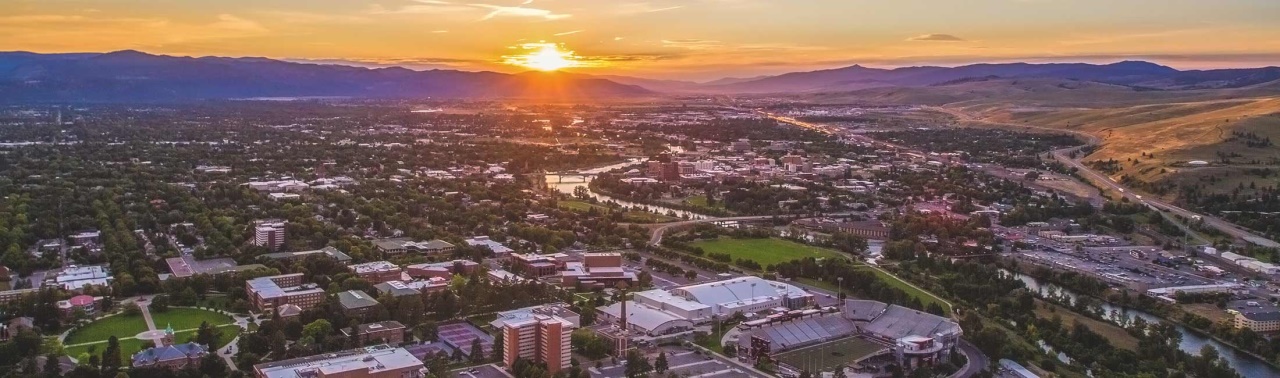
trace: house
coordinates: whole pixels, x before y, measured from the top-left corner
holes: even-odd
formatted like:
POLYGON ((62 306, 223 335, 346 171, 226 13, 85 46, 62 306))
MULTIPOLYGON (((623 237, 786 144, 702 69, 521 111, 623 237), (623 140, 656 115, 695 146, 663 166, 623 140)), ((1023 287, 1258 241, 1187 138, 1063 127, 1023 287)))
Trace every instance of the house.
MULTIPOLYGON (((199 366, 202 358, 210 352, 206 346, 192 342, 173 345, 167 341, 165 346, 148 348, 137 353, 132 356, 132 367, 138 368, 143 367, 163 367, 173 369, 180 369, 190 366, 199 366)), ((173 330, 169 327, 166 338, 171 341, 173 330)))

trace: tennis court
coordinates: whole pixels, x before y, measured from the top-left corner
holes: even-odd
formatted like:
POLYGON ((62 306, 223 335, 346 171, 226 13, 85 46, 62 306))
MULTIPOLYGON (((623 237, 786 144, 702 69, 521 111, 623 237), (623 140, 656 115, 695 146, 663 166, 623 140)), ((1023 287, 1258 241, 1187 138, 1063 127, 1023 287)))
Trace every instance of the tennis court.
POLYGON ((779 362, 790 366, 796 369, 813 373, 834 371, 836 367, 844 365, 851 365, 856 361, 872 355, 886 347, 880 344, 858 337, 850 337, 842 339, 775 354, 774 358, 779 362))
POLYGON ((471 351, 472 341, 478 338, 483 351, 487 356, 492 353, 493 348, 494 338, 481 330, 467 323, 452 323, 440 325, 437 333, 438 339, 444 342, 450 346, 457 349, 465 356, 470 357, 471 351))

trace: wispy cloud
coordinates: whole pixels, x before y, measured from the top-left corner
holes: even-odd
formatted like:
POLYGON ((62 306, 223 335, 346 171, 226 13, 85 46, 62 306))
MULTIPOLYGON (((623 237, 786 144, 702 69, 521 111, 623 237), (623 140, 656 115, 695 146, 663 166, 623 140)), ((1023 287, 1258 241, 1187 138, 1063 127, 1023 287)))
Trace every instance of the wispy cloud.
POLYGON ((209 25, 211 27, 226 30, 257 33, 270 31, 267 28, 256 22, 230 14, 220 14, 216 22, 209 25))
POLYGON ((668 47, 690 49, 696 50, 699 49, 705 49, 717 47, 724 45, 720 41, 699 39, 672 39, 670 40, 662 40, 661 42, 664 47, 668 47))
POLYGON ((574 31, 569 31, 558 33, 552 34, 555 36, 564 36, 576 34, 583 32, 585 30, 572 30, 574 31))
POLYGON ((546 9, 528 7, 533 1, 527 0, 518 5, 512 6, 483 3, 458 3, 440 0, 414 0, 414 3, 396 8, 389 8, 376 4, 372 5, 367 12, 371 14, 439 14, 466 13, 478 11, 488 11, 478 20, 482 21, 505 17, 518 18, 531 18, 547 20, 557 20, 571 17, 571 14, 559 13, 546 9))
POLYGON ((522 17, 541 18, 547 20, 557 20, 571 17, 571 15, 558 13, 545 9, 525 7, 533 2, 532 0, 527 0, 518 6, 503 6, 497 5, 476 3, 467 5, 492 10, 481 19, 482 21, 492 19, 498 17, 522 17))
POLYGON ((618 13, 625 14, 637 14, 663 12, 684 8, 684 5, 666 6, 659 6, 646 2, 636 2, 634 3, 625 3, 620 5, 618 9, 618 13))
POLYGON ((967 40, 950 34, 925 34, 906 39, 909 41, 921 41, 944 42, 963 42, 967 40))

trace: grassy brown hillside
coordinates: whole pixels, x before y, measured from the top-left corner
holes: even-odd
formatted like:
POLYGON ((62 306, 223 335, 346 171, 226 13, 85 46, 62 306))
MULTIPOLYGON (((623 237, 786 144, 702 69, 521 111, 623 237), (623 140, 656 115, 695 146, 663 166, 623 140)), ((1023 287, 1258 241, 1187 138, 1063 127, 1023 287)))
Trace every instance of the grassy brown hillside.
POLYGON ((1280 81, 1234 89, 1167 91, 1153 91, 1100 83, 1046 79, 979 79, 926 87, 900 88, 880 88, 851 92, 808 95, 807 100, 820 103, 911 104, 934 107, 952 115, 962 124, 1008 126, 1075 131, 1095 136, 1101 140, 1101 146, 1085 160, 1117 160, 1120 168, 1113 177, 1129 176, 1150 182, 1195 180, 1208 174, 1225 179, 1217 187, 1238 186, 1233 178, 1246 169, 1262 167, 1280 168, 1280 105, 1280 81), (1212 167, 1189 167, 1185 163, 1194 159, 1212 162, 1212 167), (1258 146, 1268 138, 1276 145, 1258 146), (1251 135, 1241 138, 1236 133, 1251 135))

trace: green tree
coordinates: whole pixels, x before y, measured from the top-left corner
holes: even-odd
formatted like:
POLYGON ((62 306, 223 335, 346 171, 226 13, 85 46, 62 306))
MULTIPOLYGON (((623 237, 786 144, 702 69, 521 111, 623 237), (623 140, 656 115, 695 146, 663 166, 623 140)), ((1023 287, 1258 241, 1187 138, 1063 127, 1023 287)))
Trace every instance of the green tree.
POLYGON ((658 356, 654 362, 653 367, 657 373, 662 374, 666 372, 669 368, 669 364, 664 350, 658 356))
POLYGON ((627 352, 625 374, 628 378, 637 378, 645 376, 653 369, 648 358, 635 349, 632 349, 627 352))
POLYGON ((329 321, 324 319, 318 319, 304 326, 302 332, 302 337, 310 337, 318 342, 319 342, 333 332, 333 328, 329 321))

